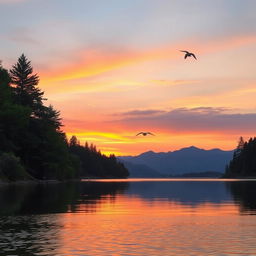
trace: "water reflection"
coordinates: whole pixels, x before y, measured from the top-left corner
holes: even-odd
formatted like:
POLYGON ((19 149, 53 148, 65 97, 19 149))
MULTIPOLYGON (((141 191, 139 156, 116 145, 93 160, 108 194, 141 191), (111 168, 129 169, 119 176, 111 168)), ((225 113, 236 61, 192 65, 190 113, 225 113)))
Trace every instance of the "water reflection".
POLYGON ((160 182, 156 182, 152 181, 148 182, 137 182, 131 183, 129 191, 128 190, 126 194, 135 195, 145 200, 150 201, 157 199, 167 200, 173 202, 177 202, 181 204, 185 204, 193 206, 207 202, 218 204, 226 201, 230 201, 231 197, 225 186, 222 182, 210 181, 188 181, 178 180, 180 181, 160 182))
POLYGON ((239 205, 240 212, 243 214, 251 214, 255 215, 256 213, 256 182, 254 181, 241 181, 239 182, 230 182, 226 183, 227 187, 231 193, 235 202, 235 203, 239 205))
POLYGON ((59 251, 63 246, 61 242, 61 237, 63 234, 63 227, 65 224, 57 213, 69 213, 82 211, 86 213, 93 213, 107 200, 114 204, 117 192, 120 196, 127 188, 129 183, 114 183, 116 184, 105 183, 73 182, 71 183, 18 185, 0 187, 0 213, 3 217, 0 217, 0 246, 1 256, 14 255, 57 255, 59 251))
POLYGON ((222 182, 214 180, 206 181, 196 180, 190 181, 186 180, 172 181, 152 181, 130 182, 127 180, 118 182, 117 181, 106 181, 60 183, 56 184, 22 185, 4 186, 0 188, 0 215, 16 215, 39 214, 74 212, 93 213, 100 209, 107 203, 114 205, 117 197, 119 201, 142 202, 149 204, 153 204, 157 201, 162 203, 167 202, 174 204, 192 207, 208 204, 215 205, 222 205, 229 204, 238 205, 239 209, 242 214, 256 214, 256 200, 255 202, 256 190, 255 181, 228 181, 222 182))
POLYGON ((94 211, 95 207, 92 206, 95 204, 101 204, 101 200, 105 197, 109 197, 113 201, 117 193, 122 194, 128 187, 128 183, 101 183, 79 182, 72 182, 70 183, 49 184, 29 185, 17 185, 0 187, 0 215, 14 215, 37 214, 59 213, 72 212, 76 212, 81 204, 88 205, 88 211, 94 211))
POLYGON ((256 195, 255 181, 236 181, 228 182, 212 180, 206 181, 197 180, 161 181, 151 181, 131 182, 127 181, 110 181, 81 182, 0 187, 0 247, 1 255, 46 255, 51 256, 90 255, 94 256, 105 255, 185 255, 212 255, 256 255, 255 221, 256 203, 254 199, 256 195), (240 239, 246 236, 246 240, 240 239))

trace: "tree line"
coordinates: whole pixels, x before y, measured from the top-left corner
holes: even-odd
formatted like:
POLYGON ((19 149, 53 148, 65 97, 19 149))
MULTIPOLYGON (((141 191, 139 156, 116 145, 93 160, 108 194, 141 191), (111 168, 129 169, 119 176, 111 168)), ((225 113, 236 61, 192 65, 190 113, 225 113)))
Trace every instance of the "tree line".
POLYGON ((84 146, 80 145, 80 143, 77 139, 76 136, 72 136, 69 142, 69 151, 80 159, 80 176, 83 177, 122 177, 127 177, 129 174, 128 170, 125 168, 123 163, 118 162, 114 154, 112 154, 108 157, 101 153, 100 150, 97 150, 96 146, 92 144, 90 145, 86 142, 84 146))
POLYGON ((108 157, 100 153, 94 145, 88 146, 88 144, 81 146, 73 137, 68 141, 65 134, 62 130, 62 124, 60 114, 52 105, 46 106, 45 103, 44 92, 38 87, 39 81, 39 76, 33 72, 32 64, 23 53, 18 60, 9 71, 0 64, 0 180, 6 180, 11 181, 25 179, 36 179, 43 180, 56 179, 60 180, 78 178, 82 176, 105 177, 127 177, 129 174, 127 169, 120 163, 116 159, 114 155, 108 157))
POLYGON ((224 175, 224 177, 256 177, 256 138, 251 138, 247 141, 244 141, 243 137, 240 137, 236 150, 234 151, 233 158, 230 162, 226 167, 226 171, 224 175))

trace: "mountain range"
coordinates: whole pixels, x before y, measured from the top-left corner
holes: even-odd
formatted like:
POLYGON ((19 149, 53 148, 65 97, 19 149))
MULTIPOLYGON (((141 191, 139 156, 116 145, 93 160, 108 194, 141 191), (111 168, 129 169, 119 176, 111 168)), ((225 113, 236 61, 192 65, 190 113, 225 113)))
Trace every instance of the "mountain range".
POLYGON ((198 148, 193 146, 174 151, 165 152, 161 152, 157 153, 152 151, 148 151, 136 156, 122 156, 118 157, 119 161, 123 162, 126 167, 130 173, 130 177, 145 177, 178 176, 185 176, 188 174, 192 174, 192 176, 196 176, 197 173, 224 173, 225 167, 229 162, 233 155, 233 151, 224 151, 219 149, 215 149, 207 150, 198 148))

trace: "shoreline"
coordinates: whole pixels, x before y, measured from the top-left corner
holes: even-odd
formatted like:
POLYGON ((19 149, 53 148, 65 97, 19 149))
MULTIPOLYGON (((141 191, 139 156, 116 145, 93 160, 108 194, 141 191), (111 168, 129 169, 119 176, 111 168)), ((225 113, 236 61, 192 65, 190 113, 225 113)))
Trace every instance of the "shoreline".
POLYGON ((215 181, 235 181, 233 180, 242 181, 255 181, 256 177, 228 177, 230 178, 224 177, 211 178, 209 177, 158 177, 160 178, 155 177, 149 178, 151 177, 144 177, 112 178, 91 177, 84 177, 79 179, 63 180, 30 180, 8 181, 4 181, 0 180, 0 187, 2 186, 17 185, 28 185, 49 184, 56 184, 72 182, 90 181, 101 180, 117 180, 115 181, 122 180, 128 180, 126 181, 133 180, 145 180, 143 181, 150 180, 185 180, 195 180, 206 181, 210 180, 215 181))
POLYGON ((56 184, 68 182, 74 182, 81 181, 81 179, 72 179, 70 180, 27 180, 9 181, 1 181, 0 179, 0 188, 1 186, 16 185, 29 185, 46 184, 56 184))

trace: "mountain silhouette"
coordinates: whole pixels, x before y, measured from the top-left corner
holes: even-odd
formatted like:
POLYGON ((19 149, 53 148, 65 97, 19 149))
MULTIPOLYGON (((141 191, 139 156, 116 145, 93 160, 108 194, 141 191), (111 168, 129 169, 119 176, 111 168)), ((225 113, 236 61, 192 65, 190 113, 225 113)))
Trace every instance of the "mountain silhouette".
POLYGON ((132 162, 119 159, 125 166, 129 171, 129 177, 134 178, 154 178, 163 177, 163 174, 159 173, 159 172, 152 168, 147 165, 143 164, 136 164, 132 162))
POLYGON ((216 148, 216 149, 207 150, 198 148, 194 146, 184 148, 171 152, 161 152, 157 153, 153 151, 148 151, 141 154, 137 156, 124 156, 118 157, 120 161, 123 161, 127 168, 132 170, 133 174, 135 170, 132 169, 131 164, 136 165, 142 165, 149 168, 163 175, 182 175, 188 173, 215 172, 224 173, 226 164, 228 164, 231 159, 233 155, 233 151, 224 151, 216 148), (127 164, 130 163, 130 166, 127 164))

